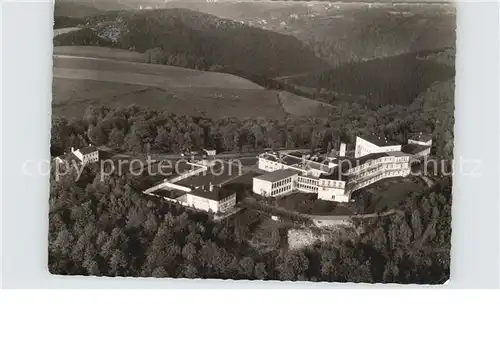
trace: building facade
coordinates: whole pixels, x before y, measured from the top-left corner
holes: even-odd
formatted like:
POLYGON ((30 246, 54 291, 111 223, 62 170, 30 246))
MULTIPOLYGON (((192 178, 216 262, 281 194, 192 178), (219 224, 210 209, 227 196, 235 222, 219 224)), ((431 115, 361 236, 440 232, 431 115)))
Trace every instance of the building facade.
POLYGON ((339 202, 348 202, 353 192, 363 188, 383 179, 394 177, 405 177, 411 174, 412 160, 424 158, 430 154, 431 145, 414 143, 403 145, 389 141, 384 138, 373 138, 365 139, 357 136, 355 150, 356 158, 345 157, 345 147, 341 156, 324 158, 300 157, 288 154, 266 153, 259 155, 258 162, 258 168, 268 173, 253 179, 253 192, 262 196, 271 197, 286 195, 294 191, 318 194, 318 199, 339 202))
POLYGON ((71 152, 84 164, 90 164, 95 163, 99 161, 99 150, 94 146, 90 145, 87 147, 76 150, 72 147, 71 152))
POLYGON ((298 176, 298 172, 294 170, 290 169, 277 170, 279 171, 270 172, 258 177, 253 178, 253 192, 262 196, 267 197, 275 197, 285 195, 291 193, 295 189, 297 182, 298 176))
POLYGON ((359 158, 371 154, 389 152, 397 151, 401 151, 402 145, 395 142, 390 141, 384 138, 372 136, 364 138, 358 136, 356 139, 355 152, 355 158, 359 158))
POLYGON ((348 185, 350 193, 351 192, 358 190, 385 178, 398 177, 407 177, 410 173, 410 156, 397 151, 380 154, 374 154, 375 158, 367 160, 347 171, 347 175, 349 178, 348 185))
POLYGON ((186 194, 186 202, 188 206, 202 211, 216 213, 224 213, 233 209, 236 204, 236 194, 218 187, 212 187, 210 190, 196 189, 186 194))
POLYGON ((420 133, 416 134, 413 134, 409 136, 408 140, 408 144, 418 145, 431 147, 432 145, 432 136, 426 134, 420 133))

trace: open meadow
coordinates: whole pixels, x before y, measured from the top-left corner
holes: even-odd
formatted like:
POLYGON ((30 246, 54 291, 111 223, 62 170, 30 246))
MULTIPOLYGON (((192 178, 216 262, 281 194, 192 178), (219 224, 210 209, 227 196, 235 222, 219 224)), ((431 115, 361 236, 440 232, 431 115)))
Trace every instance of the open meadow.
POLYGON ((132 62, 140 54, 124 50, 94 47, 56 47, 54 57, 53 110, 54 114, 77 118, 81 117, 87 105, 103 105, 109 107, 127 106, 133 104, 160 110, 167 110, 178 115, 207 116, 213 118, 235 117, 240 118, 285 118, 287 114, 294 115, 302 115, 327 114, 331 106, 317 101, 299 97, 290 93, 267 90, 259 85, 248 80, 231 74, 202 71, 180 67, 132 62))

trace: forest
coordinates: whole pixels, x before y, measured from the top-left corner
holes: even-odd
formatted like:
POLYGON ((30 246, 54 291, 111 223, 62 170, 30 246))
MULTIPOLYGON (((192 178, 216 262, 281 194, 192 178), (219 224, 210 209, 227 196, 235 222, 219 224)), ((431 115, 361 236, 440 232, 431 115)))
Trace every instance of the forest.
MULTIPOLYGON (((56 36, 53 41, 55 46, 86 45, 112 47, 143 53, 145 63, 170 65, 201 70, 228 73, 242 77, 270 89, 285 90, 295 94, 329 103, 340 101, 354 102, 358 101, 378 108, 387 104, 408 105, 420 94, 436 82, 454 78, 454 67, 437 60, 422 59, 425 55, 444 52, 454 46, 454 32, 449 29, 449 19, 430 18, 434 28, 444 20, 448 34, 440 47, 430 33, 417 26, 425 32, 415 39, 418 45, 413 48, 403 41, 394 26, 399 22, 387 14, 355 12, 354 21, 328 21, 336 26, 340 25, 344 36, 341 43, 323 33, 319 43, 308 37, 297 37, 255 27, 192 10, 175 8, 150 11, 109 11, 77 19, 86 23, 86 28, 56 36), (333 62, 327 57, 341 55, 354 45, 358 49, 358 39, 346 40, 351 36, 370 37, 369 43, 386 47, 387 52, 375 57, 355 57, 333 62), (346 26, 362 27, 361 33, 352 34, 339 23, 349 22, 346 26), (320 43, 331 40, 336 42, 332 47, 320 43), (318 47, 322 48, 318 54, 318 47)), ((302 34, 321 32, 328 29, 315 27, 313 19, 310 29, 306 24, 302 34)))
MULTIPOLYGON (((145 197, 135 186, 129 175, 111 175, 102 182, 96 168, 87 167, 77 183, 71 173, 51 183, 49 243, 49 267, 53 274, 84 274, 118 276, 191 277, 233 279, 260 279, 419 283, 443 283, 449 277, 449 249, 451 225, 451 177, 446 177, 424 194, 412 194, 397 206, 404 214, 378 218, 368 223, 357 223, 366 230, 362 235, 349 230, 332 242, 322 243, 300 250, 288 250, 283 230, 261 231, 259 214, 250 209, 219 223, 213 222, 206 216, 188 212, 181 208, 145 197), (273 245, 271 250, 260 251, 250 244, 255 235, 267 236, 273 245)), ((134 106, 123 108, 89 107, 81 120, 53 117, 52 143, 54 155, 67 151, 71 146, 78 147, 92 143, 130 152, 175 152, 193 147, 214 146, 222 150, 241 150, 268 147, 330 147, 337 139, 354 143, 356 135, 377 131, 392 139, 401 140, 411 131, 431 133, 435 141, 435 155, 450 160, 453 148, 453 81, 435 84, 408 106, 385 106, 374 111, 356 104, 340 105, 335 114, 327 118, 290 118, 286 120, 235 119, 231 118, 209 119, 202 116, 177 116, 165 111, 154 111, 134 106)))
MULTIPOLYGON (((327 34, 302 42, 295 37, 268 31, 193 11, 179 9, 144 12, 95 12, 81 7, 83 19, 56 18, 55 27, 89 24, 87 28, 54 37, 54 45, 93 45, 120 48, 143 53, 145 62, 232 73, 246 78, 272 89, 283 89, 331 103, 334 107, 330 115, 321 117, 243 118, 178 115, 134 105, 125 107, 89 106, 81 119, 52 115, 51 154, 57 156, 87 144, 106 145, 116 150, 139 154, 150 153, 179 153, 187 150, 208 147, 223 151, 254 151, 266 148, 305 148, 330 150, 342 141, 348 144, 348 151, 352 151, 356 137, 373 133, 404 143, 411 132, 420 132, 433 135, 433 156, 451 161, 453 154, 454 122, 454 68, 447 66, 447 55, 436 54, 436 61, 423 60, 415 53, 384 59, 353 63, 332 69, 326 62, 363 61, 363 52, 357 52, 355 58, 333 57, 340 43, 329 40, 327 34), (273 80, 278 76, 308 73, 314 73, 284 80, 273 80)), ((424 193, 413 193, 395 206, 400 210, 397 214, 355 223, 363 232, 347 229, 330 241, 291 251, 286 244, 286 227, 262 229, 263 215, 250 208, 220 222, 213 222, 210 217, 143 195, 130 174, 108 176, 102 181, 96 165, 88 165, 77 181, 71 172, 58 180, 51 176, 49 226, 49 270, 53 274, 112 276, 259 279, 432 284, 445 282, 449 278, 451 221, 451 177, 443 177, 424 193), (269 238, 270 248, 261 251, 253 245, 256 236, 269 238)), ((377 28, 370 26, 361 28, 360 37, 379 35, 377 28)))
POLYGON ((429 88, 434 83, 451 79, 455 76, 454 66, 452 66, 424 58, 430 55, 435 55, 445 52, 445 48, 441 50, 425 51, 408 53, 396 56, 346 64, 320 73, 301 76, 285 80, 287 83, 300 86, 306 86, 318 90, 328 91, 340 98, 347 96, 356 97, 377 106, 382 106, 392 104, 409 105, 422 92, 429 88))
POLYGON ((54 38, 54 45, 91 45, 110 46, 144 53, 151 49, 157 51, 153 62, 205 70, 215 69, 222 67, 232 70, 237 70, 249 75, 256 75, 270 78, 285 75, 321 70, 330 67, 324 62, 315 56, 311 49, 294 37, 245 25, 237 22, 186 9, 170 9, 143 12, 135 11, 110 12, 100 15, 86 17, 85 20, 92 32, 79 33, 75 32, 63 34, 54 38))
POLYGON ((357 282, 414 283, 419 284, 442 283, 449 278, 451 219, 451 178, 445 178, 425 194, 414 194, 398 207, 405 213, 395 216, 377 218, 368 223, 357 223, 366 230, 361 236, 352 229, 335 235, 334 240, 298 250, 288 250, 285 239, 286 231, 276 229, 258 235, 267 235, 272 249, 262 252, 250 244, 261 218, 257 212, 246 210, 221 222, 213 222, 205 215, 189 212, 180 206, 146 197, 132 186, 132 175, 112 175, 101 181, 96 166, 87 166, 79 180, 75 182, 75 174, 68 173, 56 182, 52 177, 49 222, 49 269, 52 274, 75 275, 208 278, 231 279, 261 279, 357 282))
POLYGON ((155 111, 137 106, 111 109, 103 106, 89 106, 81 119, 72 119, 61 116, 53 116, 52 131, 52 154, 56 156, 66 152, 72 147, 80 147, 91 143, 97 145, 107 145, 115 149, 139 153, 177 153, 195 148, 214 147, 221 151, 253 151, 268 148, 320 148, 326 150, 336 145, 341 141, 347 143, 350 150, 354 147, 356 136, 377 133, 390 139, 404 143, 409 133, 420 132, 432 135, 436 146, 433 154, 443 158, 451 158, 453 149, 454 107, 454 81, 435 84, 422 94, 409 106, 389 105, 373 110, 358 104, 339 104, 329 117, 288 117, 284 119, 248 118, 244 119, 228 118, 211 119, 203 116, 178 116, 167 111, 155 111))

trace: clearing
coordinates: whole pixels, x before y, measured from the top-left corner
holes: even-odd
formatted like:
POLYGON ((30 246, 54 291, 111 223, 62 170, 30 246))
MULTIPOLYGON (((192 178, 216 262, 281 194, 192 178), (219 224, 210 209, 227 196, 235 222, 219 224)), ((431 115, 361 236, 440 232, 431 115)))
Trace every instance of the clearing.
POLYGON ((352 197, 355 201, 354 205, 360 213, 374 213, 383 212, 389 209, 397 208, 398 205, 402 202, 412 193, 421 193, 427 189, 426 184, 422 181, 415 177, 402 178, 398 177, 396 178, 392 178, 384 179, 369 186, 353 193, 352 197))
POLYGON ((53 85, 53 114, 79 119, 89 105, 102 105, 112 108, 128 106, 133 104, 156 110, 166 110, 177 115, 206 116, 212 118, 234 117, 241 118, 285 118, 286 115, 279 103, 275 92, 264 90, 247 90, 204 88, 171 88, 167 89, 156 87, 148 87, 131 84, 91 80, 55 78, 53 85))
POLYGON ((96 47, 54 47, 53 113, 79 119, 89 105, 101 105, 112 108, 134 104, 152 109, 165 110, 178 115, 206 116, 212 118, 261 118, 284 119, 287 115, 304 116, 319 115, 328 110, 328 105, 314 100, 302 98, 290 93, 267 90, 259 85, 248 80, 231 74, 202 71, 180 67, 132 62, 142 60, 142 54, 124 50, 96 47))
POLYGON ((305 193, 297 192, 277 199, 277 205, 288 210, 304 214, 315 215, 337 215, 341 216, 354 214, 347 204, 340 203, 318 199, 318 195, 314 193, 305 193))
POLYGON ((63 55, 80 57, 89 58, 98 58, 109 59, 117 61, 144 62, 144 54, 132 51, 120 49, 106 47, 88 46, 55 46, 53 52, 54 55, 63 55))
POLYGON ((92 80, 129 84, 133 84, 152 87, 170 88, 187 87, 246 89, 263 90, 261 86, 242 78, 233 75, 201 71, 179 67, 132 62, 120 61, 101 58, 88 58, 73 56, 55 55, 54 60, 54 77, 58 78, 92 80))
POLYGON ((297 95, 291 93, 286 91, 280 91, 279 94, 280 101, 282 105, 286 112, 292 115, 299 116, 313 116, 324 117, 329 116, 334 108, 332 105, 322 102, 297 95))

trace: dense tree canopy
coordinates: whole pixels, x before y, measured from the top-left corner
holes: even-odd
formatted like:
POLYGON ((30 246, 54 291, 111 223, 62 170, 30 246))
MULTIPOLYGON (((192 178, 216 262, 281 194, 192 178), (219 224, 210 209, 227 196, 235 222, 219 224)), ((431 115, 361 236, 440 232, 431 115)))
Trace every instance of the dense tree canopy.
POLYGON ((240 119, 230 118, 211 119, 201 116, 178 116, 165 111, 155 111, 133 106, 122 108, 112 108, 89 106, 81 120, 67 119, 63 116, 53 116, 52 143, 53 153, 58 154, 68 151, 70 147, 77 147, 86 145, 90 142, 97 145, 106 145, 118 149, 136 152, 178 152, 192 148, 215 147, 222 151, 241 151, 280 147, 293 148, 321 148, 325 150, 339 145, 339 141, 347 142, 349 149, 354 147, 356 136, 374 133, 384 136, 389 139, 405 143, 409 134, 413 132, 422 132, 432 135, 436 146, 435 155, 447 158, 451 157, 453 148, 454 106, 453 86, 454 80, 433 84, 427 91, 417 97, 410 106, 388 105, 375 109, 368 108, 356 103, 339 103, 328 117, 289 117, 285 119, 253 118, 240 119))
POLYGON ((451 186, 449 179, 445 179, 433 188, 400 205, 401 214, 373 219, 356 225, 365 231, 361 235, 353 228, 341 235, 335 235, 335 240, 321 243, 299 250, 289 250, 279 231, 263 229, 259 224, 264 218, 256 211, 246 210, 221 222, 214 222, 205 215, 186 211, 182 207, 147 197, 133 187, 130 175, 110 176, 101 181, 97 167, 87 166, 81 178, 75 182, 74 174, 68 174, 57 181, 52 178, 49 224, 49 267, 51 272, 58 274, 205 278, 377 282, 422 283, 441 283, 448 279, 451 226, 451 186), (255 236, 269 237, 270 249, 260 250, 252 244, 255 236))

